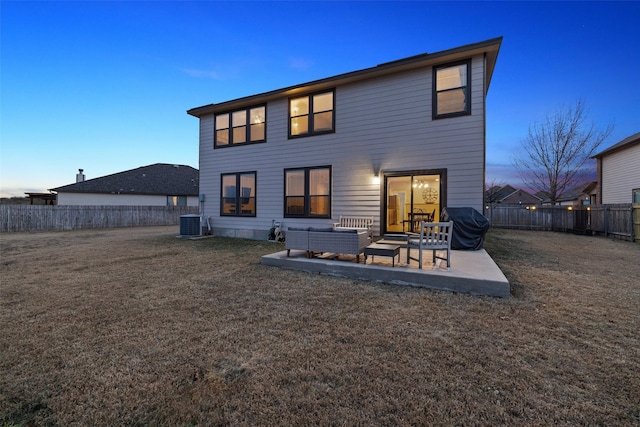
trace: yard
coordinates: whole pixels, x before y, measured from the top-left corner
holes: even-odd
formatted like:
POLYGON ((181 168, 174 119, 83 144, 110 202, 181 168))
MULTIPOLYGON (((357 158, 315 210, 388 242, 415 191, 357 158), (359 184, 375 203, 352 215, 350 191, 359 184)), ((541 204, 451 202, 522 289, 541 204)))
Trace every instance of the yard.
POLYGON ((260 256, 283 248, 282 244, 215 237, 192 241, 175 238, 177 227, 144 228, 1 235, 0 342, 0 424, 11 425, 550 425, 640 425, 640 245, 609 239, 548 232, 489 230, 486 247, 512 284, 512 297, 507 300, 369 283, 260 266, 260 256))

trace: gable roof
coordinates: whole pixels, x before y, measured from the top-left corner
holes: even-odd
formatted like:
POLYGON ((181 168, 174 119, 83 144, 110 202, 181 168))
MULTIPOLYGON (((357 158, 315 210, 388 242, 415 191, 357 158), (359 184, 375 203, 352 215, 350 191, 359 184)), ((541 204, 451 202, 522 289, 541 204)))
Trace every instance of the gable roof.
POLYGON ((138 194, 151 195, 197 196, 199 191, 199 171, 190 166, 158 163, 155 164, 84 181, 50 189, 50 191, 76 193, 138 194))
POLYGON ((542 201, 537 195, 533 195, 523 190, 519 189, 507 184, 502 187, 493 187, 485 192, 485 197, 491 199, 491 201, 499 203, 536 203, 542 201))
MULTIPOLYGON (((590 194, 594 191, 597 186, 598 182, 596 181, 592 181, 587 184, 581 185, 566 191, 557 197, 556 202, 562 202, 573 201, 577 200, 585 194, 590 194)), ((543 191, 539 191, 535 196, 541 199, 544 204, 550 202, 550 198, 549 194, 543 191)))
POLYGON ((487 70, 485 80, 485 91, 488 90, 502 40, 502 36, 484 41, 430 54, 426 53, 394 61, 383 63, 373 67, 334 76, 259 94, 240 98, 216 104, 211 104, 191 109, 186 112, 194 117, 200 117, 204 115, 246 106, 250 104, 261 104, 276 99, 306 92, 328 89, 340 85, 383 76, 396 73, 468 58, 473 55, 486 54, 487 70))
POLYGON ((512 186, 508 184, 498 189, 493 193, 492 198, 493 200, 497 201, 501 201, 516 191, 517 191, 516 188, 512 187, 512 186))
POLYGON ((571 201, 576 200, 580 198, 585 194, 589 194, 595 189, 597 185, 597 181, 593 181, 585 185, 582 185, 569 190, 562 194, 558 196, 557 200, 558 202, 562 201, 566 202, 567 201, 571 201))
POLYGON ((600 158, 618 151, 640 143, 640 131, 630 136, 608 148, 591 157, 593 158, 600 158))

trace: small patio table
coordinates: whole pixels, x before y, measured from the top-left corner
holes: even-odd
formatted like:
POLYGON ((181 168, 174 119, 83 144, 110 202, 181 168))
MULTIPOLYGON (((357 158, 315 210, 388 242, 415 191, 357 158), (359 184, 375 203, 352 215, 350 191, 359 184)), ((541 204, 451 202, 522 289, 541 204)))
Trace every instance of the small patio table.
POLYGON ((398 260, 400 260, 400 256, 399 253, 400 249, 400 245, 386 244, 374 243, 364 248, 364 261, 366 265, 366 263, 368 254, 372 256, 372 263, 375 255, 392 257, 392 267, 395 267, 395 257, 398 256, 398 260))

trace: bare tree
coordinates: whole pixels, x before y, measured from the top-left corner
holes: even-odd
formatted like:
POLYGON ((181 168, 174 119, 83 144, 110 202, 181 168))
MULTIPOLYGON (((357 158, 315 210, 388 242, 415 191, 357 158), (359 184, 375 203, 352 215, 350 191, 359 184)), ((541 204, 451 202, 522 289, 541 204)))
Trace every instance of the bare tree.
POLYGON ((590 159, 604 140, 609 136, 613 129, 612 123, 602 130, 595 127, 594 123, 587 123, 584 101, 580 100, 573 106, 557 110, 554 114, 546 116, 545 120, 529 127, 528 136, 522 140, 523 154, 514 156, 513 163, 524 183, 532 190, 548 194, 551 202, 554 206, 558 198, 567 191, 587 182, 585 177, 589 175, 587 166, 590 159))

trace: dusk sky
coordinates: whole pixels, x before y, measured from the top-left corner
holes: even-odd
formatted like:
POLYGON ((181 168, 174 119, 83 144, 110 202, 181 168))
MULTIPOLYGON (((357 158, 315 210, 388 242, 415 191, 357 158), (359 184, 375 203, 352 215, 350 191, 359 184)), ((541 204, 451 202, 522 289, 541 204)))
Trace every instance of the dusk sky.
POLYGON ((186 164, 198 168, 198 120, 186 114, 186 110, 369 67, 421 53, 439 51, 504 36, 487 99, 487 180, 518 185, 511 162, 531 124, 562 107, 584 99, 590 118, 601 128, 612 122, 615 128, 601 150, 640 130, 640 2, 433 2, 421 1, 233 2, 75 1, 71 2, 1 1, 0 6, 1 25, 0 196, 24 196, 24 192, 39 192, 75 182, 75 175, 80 167, 89 179, 156 163, 186 164))

